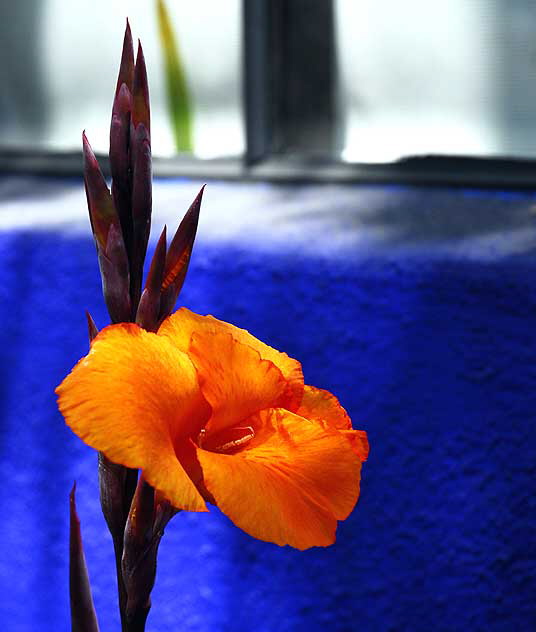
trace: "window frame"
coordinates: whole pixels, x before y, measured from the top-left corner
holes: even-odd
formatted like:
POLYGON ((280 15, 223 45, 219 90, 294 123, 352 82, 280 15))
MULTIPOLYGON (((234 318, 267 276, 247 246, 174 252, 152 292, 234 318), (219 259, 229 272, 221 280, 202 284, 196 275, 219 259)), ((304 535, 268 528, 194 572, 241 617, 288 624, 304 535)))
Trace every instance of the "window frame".
MULTIPOLYGON (((536 159, 434 155, 409 157, 390 163, 351 163, 340 160, 342 144, 335 23, 335 0, 243 0, 243 97, 246 149, 243 156, 207 160, 185 155, 168 158, 153 157, 153 170, 156 177, 186 177, 198 179, 250 180, 294 182, 356 182, 523 189, 536 189, 536 159)), ((0 171, 4 173, 35 173, 51 175, 79 175, 82 171, 82 152, 50 152, 0 148, 0 171)), ((109 176, 107 156, 98 155, 104 170, 109 176)))

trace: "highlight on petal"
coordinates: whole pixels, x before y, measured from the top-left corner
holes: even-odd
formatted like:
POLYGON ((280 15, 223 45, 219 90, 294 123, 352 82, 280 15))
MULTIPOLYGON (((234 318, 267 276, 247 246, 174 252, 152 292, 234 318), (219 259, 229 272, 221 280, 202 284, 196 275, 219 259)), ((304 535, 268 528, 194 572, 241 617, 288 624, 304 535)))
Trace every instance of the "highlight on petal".
POLYGON ((255 432, 255 437, 241 450, 232 454, 213 453, 198 447, 197 457, 202 469, 204 484, 218 506, 237 526, 256 538, 282 545, 287 544, 302 550, 314 546, 326 546, 334 543, 337 520, 346 519, 358 500, 361 463, 341 433, 310 421, 283 409, 271 409, 262 411, 248 420, 255 432))
POLYGON ((369 446, 366 432, 352 429, 352 423, 346 411, 340 404, 338 399, 328 391, 314 387, 309 385, 305 385, 302 402, 297 411, 298 414, 308 419, 319 422, 325 426, 339 430, 347 438, 355 452, 359 457, 362 462, 368 458, 369 446))
POLYGON ((281 372, 287 383, 285 390, 285 400, 280 403, 289 410, 296 410, 301 402, 303 390, 303 375, 301 365, 298 361, 260 341, 247 331, 220 320, 210 315, 206 316, 199 315, 183 307, 178 310, 163 322, 157 333, 166 337, 181 350, 187 352, 194 332, 199 334, 205 332, 209 333, 224 332, 230 333, 235 340, 256 350, 262 359, 271 361, 281 372))
POLYGON ((112 461, 129 467, 142 469, 146 480, 166 497, 175 507, 195 511, 206 511, 206 505, 176 456, 174 445, 178 439, 199 431, 207 420, 210 410, 199 389, 196 371, 188 357, 162 337, 145 331, 133 324, 122 324, 105 327, 93 341, 90 352, 74 368, 56 390, 59 408, 71 429, 90 446, 101 451, 112 461))
POLYGON ((201 391, 212 409, 212 414, 206 428, 207 433, 213 432, 237 425, 258 411, 276 405, 285 389, 286 382, 278 368, 268 360, 263 360, 255 349, 234 339, 230 333, 205 331, 192 334, 189 350, 189 356, 197 370, 201 391))

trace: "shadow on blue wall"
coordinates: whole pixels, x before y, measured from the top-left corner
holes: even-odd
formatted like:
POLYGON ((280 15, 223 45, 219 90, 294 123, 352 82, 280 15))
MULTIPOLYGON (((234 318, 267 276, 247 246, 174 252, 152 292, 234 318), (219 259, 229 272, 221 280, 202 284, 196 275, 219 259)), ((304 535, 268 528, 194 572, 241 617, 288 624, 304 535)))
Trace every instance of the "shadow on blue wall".
MULTIPOLYGON (((336 392, 357 426, 368 431, 372 454, 363 469, 362 495, 354 514, 339 526, 336 546, 302 553, 253 540, 233 527, 215 508, 209 515, 179 514, 169 526, 161 548, 160 565, 148 630, 300 631, 305 630, 423 630, 536 630, 536 500, 535 357, 536 261, 512 258, 489 264, 463 260, 415 257, 339 261, 271 255, 199 244, 180 302, 201 313, 210 313, 250 330, 256 336, 302 361, 307 382, 336 392)), ((102 629, 117 629, 112 548, 98 505, 95 454, 66 429, 54 403, 53 389, 87 349, 84 309, 89 309, 100 327, 108 323, 102 302, 92 241, 31 232, 0 235, 0 372, 0 455, 1 489, 0 622, 15 630, 68 630, 67 546, 68 492, 75 478, 87 557, 102 629)))

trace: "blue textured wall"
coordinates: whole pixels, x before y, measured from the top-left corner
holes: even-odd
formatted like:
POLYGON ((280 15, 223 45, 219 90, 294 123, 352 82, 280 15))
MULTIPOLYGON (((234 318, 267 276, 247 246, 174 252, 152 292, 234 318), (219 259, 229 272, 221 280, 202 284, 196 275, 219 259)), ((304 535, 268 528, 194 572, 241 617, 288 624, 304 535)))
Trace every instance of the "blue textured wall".
MULTIPOLYGON (((163 541, 148 630, 297 631, 321 630, 398 631, 531 631, 536 629, 536 424, 536 260, 530 231, 532 195, 352 187, 337 221, 344 232, 361 230, 352 224, 351 199, 368 194, 383 196, 377 221, 392 235, 388 244, 356 247, 321 257, 289 245, 268 251, 249 246, 247 233, 239 240, 199 239, 181 301, 193 310, 216 315, 237 324, 302 361, 307 381, 337 393, 356 425, 368 431, 372 454, 363 471, 362 495, 354 514, 340 526, 335 546, 302 553, 253 540, 233 527, 216 509, 205 515, 181 514, 170 523, 163 541)), ((87 558, 102 630, 117 629, 111 543, 98 507, 95 455, 65 428, 56 408, 52 390, 87 349, 84 310, 88 307, 101 327, 105 322, 92 239, 56 231, 16 229, 0 233, 0 508, 0 625, 5 631, 59 631, 68 630, 67 547, 68 492, 75 478, 87 558)))

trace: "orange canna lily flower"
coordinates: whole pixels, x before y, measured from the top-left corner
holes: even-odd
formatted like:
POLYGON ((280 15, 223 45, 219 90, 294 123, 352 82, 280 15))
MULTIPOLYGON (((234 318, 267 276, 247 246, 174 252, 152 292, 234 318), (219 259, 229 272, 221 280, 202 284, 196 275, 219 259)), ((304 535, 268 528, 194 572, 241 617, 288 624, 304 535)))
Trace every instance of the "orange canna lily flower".
POLYGON ((92 343, 90 351, 56 389, 59 408, 70 428, 83 440, 118 464, 141 469, 146 480, 177 509, 207 512, 206 501, 218 506, 237 526, 256 538, 301 549, 334 543, 337 521, 345 519, 358 501, 361 464, 368 457, 367 433, 353 429, 347 413, 332 394, 303 383, 301 363, 257 340, 246 331, 209 316, 201 316, 182 308, 165 320, 156 333, 150 333, 131 323, 112 325, 102 330, 92 343))

